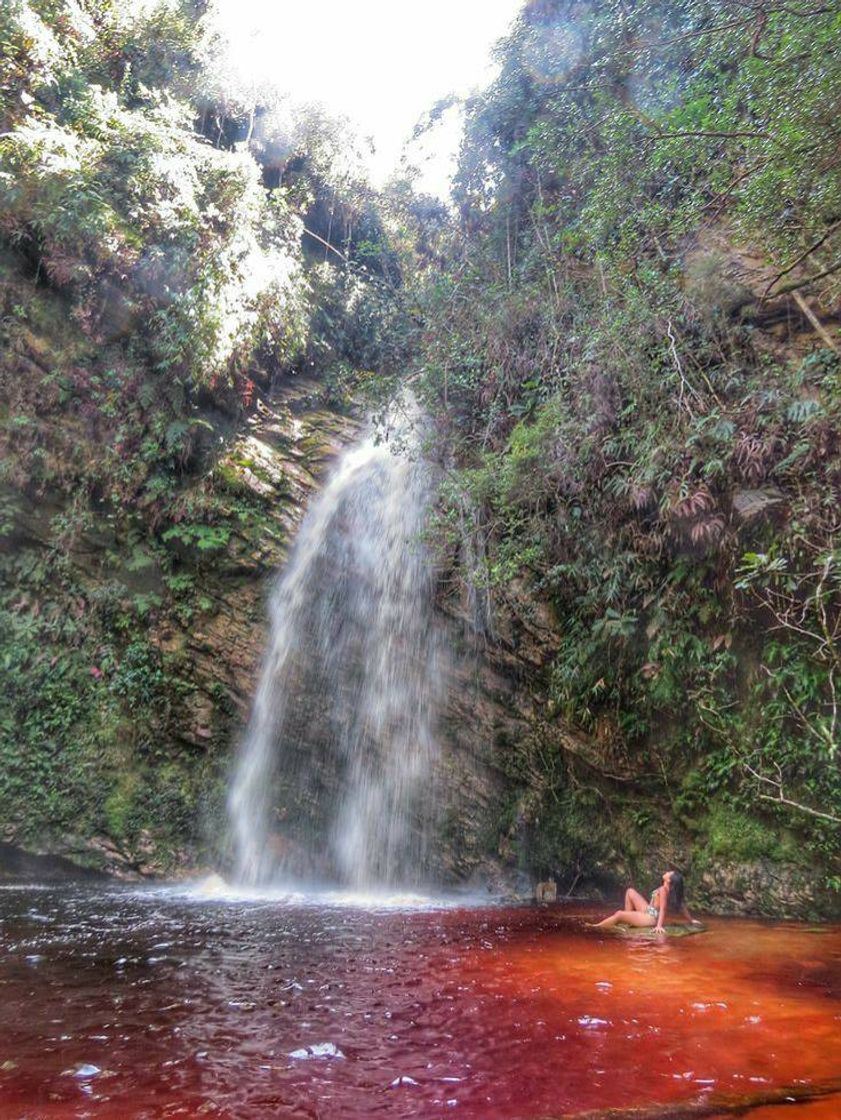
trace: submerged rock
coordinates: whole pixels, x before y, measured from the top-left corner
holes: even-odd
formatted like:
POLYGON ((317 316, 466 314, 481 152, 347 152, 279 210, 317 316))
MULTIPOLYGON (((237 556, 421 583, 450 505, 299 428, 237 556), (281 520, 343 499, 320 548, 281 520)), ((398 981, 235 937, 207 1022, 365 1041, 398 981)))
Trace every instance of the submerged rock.
POLYGON ((297 1060, 326 1059, 345 1059, 344 1053, 331 1042, 324 1042, 297 1049, 289 1053, 288 1057, 297 1060))
POLYGON ((652 927, 644 928, 625 927, 617 926, 612 928, 624 937, 642 939, 657 939, 663 936, 674 938, 709 932, 708 927, 699 923, 694 925, 677 925, 665 926, 663 930, 658 932, 652 927))
POLYGON ((75 1070, 69 1072, 76 1078, 82 1080, 90 1079, 101 1073, 100 1067, 89 1063, 79 1065, 75 1070))

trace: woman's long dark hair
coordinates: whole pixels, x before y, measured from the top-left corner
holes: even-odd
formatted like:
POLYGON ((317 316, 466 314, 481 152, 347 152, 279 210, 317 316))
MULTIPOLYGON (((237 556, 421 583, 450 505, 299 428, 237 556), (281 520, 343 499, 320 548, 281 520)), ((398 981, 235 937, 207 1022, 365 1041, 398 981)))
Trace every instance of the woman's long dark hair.
POLYGON ((667 909, 672 912, 678 912, 682 911, 684 904, 684 880, 682 874, 677 870, 673 870, 669 884, 667 909))

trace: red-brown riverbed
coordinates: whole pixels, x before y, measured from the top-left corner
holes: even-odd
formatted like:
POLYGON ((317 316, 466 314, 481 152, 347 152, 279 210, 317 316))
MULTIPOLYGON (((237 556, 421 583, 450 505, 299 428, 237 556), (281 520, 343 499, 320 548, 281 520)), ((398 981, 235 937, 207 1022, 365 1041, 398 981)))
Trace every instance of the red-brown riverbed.
MULTIPOLYGON (((672 1108, 710 1093, 756 1095, 772 1087, 823 1084, 841 1075, 841 928, 712 919, 706 934, 656 943, 595 932, 585 927, 588 910, 451 906, 443 908, 364 907, 326 898, 262 901, 189 898, 175 892, 71 886, 42 888, 0 886, 0 1115, 4 1120, 131 1120, 206 1116, 228 1120, 458 1116, 471 1120, 508 1120, 571 1115, 590 1109, 659 1103, 672 1108)), ((749 1120, 839 1120, 841 1094, 811 1103, 751 1111, 749 1120)))

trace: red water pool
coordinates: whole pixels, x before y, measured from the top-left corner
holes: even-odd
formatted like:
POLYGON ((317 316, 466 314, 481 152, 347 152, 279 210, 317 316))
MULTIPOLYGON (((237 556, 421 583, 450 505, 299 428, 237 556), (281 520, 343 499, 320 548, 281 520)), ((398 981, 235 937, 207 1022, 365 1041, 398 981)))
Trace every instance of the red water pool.
MULTIPOLYGON (((167 1117, 208 1117, 229 1120, 458 1116, 471 1120, 516 1120, 568 1116, 599 1108, 660 1104, 672 1107, 713 1093, 755 1096, 775 1087, 826 1084, 841 1076, 841 928, 714 920, 705 934, 655 944, 586 928, 587 910, 514 908, 376 909, 317 901, 210 902, 163 891, 5 887, 0 889, 0 1117, 4 1120, 152 1120, 167 1117)), ((790 1108, 758 1108, 749 1120, 840 1120, 841 1094, 790 1108)))

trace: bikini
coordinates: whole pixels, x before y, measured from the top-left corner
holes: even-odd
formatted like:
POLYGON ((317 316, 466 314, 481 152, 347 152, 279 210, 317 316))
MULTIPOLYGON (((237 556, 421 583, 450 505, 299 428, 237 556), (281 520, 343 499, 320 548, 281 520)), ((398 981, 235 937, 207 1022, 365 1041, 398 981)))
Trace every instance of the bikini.
POLYGON ((657 919, 659 916, 659 909, 657 905, 655 905, 655 899, 659 892, 659 888, 655 888, 651 895, 650 901, 646 908, 646 914, 657 919))

